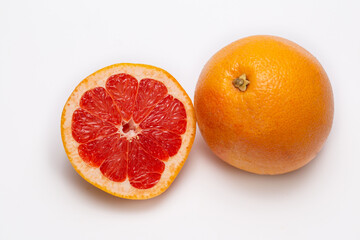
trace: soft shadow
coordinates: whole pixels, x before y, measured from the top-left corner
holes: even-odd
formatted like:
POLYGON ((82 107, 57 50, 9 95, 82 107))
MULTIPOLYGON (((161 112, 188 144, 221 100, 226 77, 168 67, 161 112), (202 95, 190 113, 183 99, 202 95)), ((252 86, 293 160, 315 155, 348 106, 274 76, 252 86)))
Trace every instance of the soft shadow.
MULTIPOLYGON (((87 201, 93 201, 106 207, 112 210, 117 209, 120 211, 129 212, 143 212, 149 209, 153 209, 162 204, 170 195, 174 193, 173 189, 176 188, 176 185, 182 184, 184 180, 189 175, 190 171, 189 172, 190 167, 187 165, 191 165, 192 159, 193 154, 190 153, 188 158, 182 169, 174 181, 171 185, 165 192, 158 196, 150 199, 144 200, 132 200, 119 198, 105 192, 92 185, 85 180, 74 170, 65 153, 63 149, 61 149, 63 152, 54 159, 57 170, 54 172, 60 173, 66 185, 70 188, 75 188, 75 190, 86 196, 87 201)), ((56 152, 59 152, 59 147, 56 145, 56 152)), ((57 140, 52 142, 58 142, 57 140)), ((54 153, 55 151, 49 151, 54 153)))
POLYGON ((297 191, 302 186, 311 183, 313 177, 316 173, 317 166, 321 164, 322 160, 321 155, 322 155, 322 151, 317 155, 318 156, 305 166, 295 171, 280 175, 259 175, 247 172, 236 168, 226 163, 216 156, 209 148, 200 134, 199 133, 196 144, 196 149, 209 163, 213 165, 222 172, 221 176, 227 179, 230 179, 229 184, 233 185, 234 189, 239 188, 246 191, 250 194, 258 195, 263 197, 266 196, 288 194, 293 191, 297 191))

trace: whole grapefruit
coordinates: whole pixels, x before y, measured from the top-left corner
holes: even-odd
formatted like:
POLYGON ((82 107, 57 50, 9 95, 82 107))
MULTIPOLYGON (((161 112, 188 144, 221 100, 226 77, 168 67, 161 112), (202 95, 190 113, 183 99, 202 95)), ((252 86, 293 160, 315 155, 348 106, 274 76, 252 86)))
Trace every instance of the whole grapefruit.
POLYGON ((317 59, 306 50, 295 43, 280 37, 259 35, 244 38, 230 44, 219 51, 207 62, 200 75, 195 92, 195 110, 199 128, 204 139, 215 154, 224 161, 240 169, 259 174, 280 174, 296 170, 311 161, 319 152, 328 136, 333 122, 334 105, 332 89, 327 74, 317 59))

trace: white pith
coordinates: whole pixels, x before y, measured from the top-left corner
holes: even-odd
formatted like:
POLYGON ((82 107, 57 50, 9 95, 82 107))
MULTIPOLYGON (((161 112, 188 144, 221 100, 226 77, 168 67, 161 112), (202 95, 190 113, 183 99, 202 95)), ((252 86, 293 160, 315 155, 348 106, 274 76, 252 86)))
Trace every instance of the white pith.
MULTIPOLYGON (((132 141, 130 140, 137 137, 137 135, 141 133, 141 129, 139 128, 139 124, 133 123, 134 127, 135 125, 135 130, 132 130, 132 129, 127 132, 124 132, 123 129, 123 124, 120 125, 118 129, 117 133, 119 133, 121 137, 125 137, 127 140, 132 141)), ((128 122, 132 121, 132 118, 131 118, 128 122)))
MULTIPOLYGON (((101 70, 93 74, 88 77, 78 85, 65 105, 63 113, 62 134, 64 145, 67 150, 69 159, 78 172, 88 181, 110 193, 120 196, 132 198, 136 195, 136 198, 149 198, 157 195, 164 191, 174 179, 174 174, 181 168, 185 161, 195 133, 195 126, 194 115, 191 101, 185 92, 181 91, 179 85, 169 76, 165 72, 139 65, 125 64, 118 64, 108 67, 105 71, 101 70), (186 131, 182 136, 182 144, 177 154, 165 161, 165 169, 158 183, 153 187, 149 189, 138 189, 131 186, 128 179, 123 182, 114 182, 105 177, 98 168, 91 167, 82 160, 78 153, 78 148, 79 144, 73 139, 71 129, 71 124, 73 112, 79 107, 80 98, 86 91, 99 86, 104 87, 107 79, 113 74, 126 73, 131 75, 139 81, 144 78, 151 78, 164 83, 168 90, 168 94, 180 100, 184 104, 187 116, 187 124, 186 131)), ((132 130, 126 133, 122 133, 122 126, 119 126, 119 133, 123 134, 129 139, 136 137, 137 133, 132 130)))

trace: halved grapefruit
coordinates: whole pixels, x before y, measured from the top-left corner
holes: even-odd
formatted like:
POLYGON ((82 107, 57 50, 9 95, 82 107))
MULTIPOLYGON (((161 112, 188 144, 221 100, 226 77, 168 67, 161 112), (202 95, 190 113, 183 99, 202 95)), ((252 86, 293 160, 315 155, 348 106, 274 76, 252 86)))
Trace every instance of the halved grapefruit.
POLYGON ((195 135, 195 116, 192 102, 180 84, 167 72, 159 68, 147 65, 123 63, 106 67, 92 74, 86 78, 75 88, 64 107, 61 120, 61 130, 64 147, 70 161, 77 172, 87 181, 104 191, 119 197, 131 199, 145 199, 154 197, 165 191, 173 181, 182 167, 190 151, 195 135))

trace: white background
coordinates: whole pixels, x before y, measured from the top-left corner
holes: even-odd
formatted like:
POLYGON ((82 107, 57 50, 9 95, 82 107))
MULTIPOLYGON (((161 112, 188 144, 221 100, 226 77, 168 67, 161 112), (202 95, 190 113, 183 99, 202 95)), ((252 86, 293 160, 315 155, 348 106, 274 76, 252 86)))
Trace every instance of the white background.
POLYGON ((45 1, 33 0, 29 1, 0 1, 0 146, 1 150, 0 185, 0 239, 214 239, 360 239, 360 93, 360 13, 359 1, 209 1, 45 1), (317 57, 327 71, 333 88, 335 100, 335 115, 333 128, 325 146, 316 159, 299 171, 279 176, 260 176, 244 172, 227 165, 212 154, 198 132, 190 155, 184 167, 171 187, 161 196, 145 201, 134 201, 117 198, 105 193, 89 184, 74 171, 64 152, 60 135, 60 118, 63 105, 77 84, 89 74, 108 65, 121 62, 145 63, 163 68, 171 73, 182 85, 192 99, 198 76, 204 64, 218 50, 234 40, 254 34, 270 34, 285 37, 301 45, 317 57))

